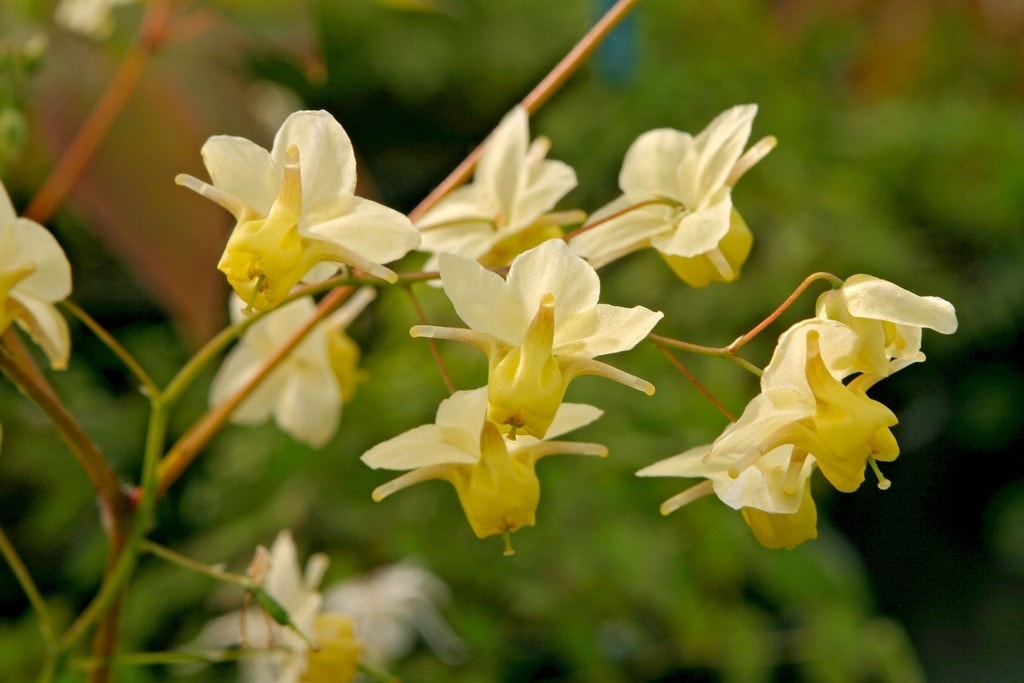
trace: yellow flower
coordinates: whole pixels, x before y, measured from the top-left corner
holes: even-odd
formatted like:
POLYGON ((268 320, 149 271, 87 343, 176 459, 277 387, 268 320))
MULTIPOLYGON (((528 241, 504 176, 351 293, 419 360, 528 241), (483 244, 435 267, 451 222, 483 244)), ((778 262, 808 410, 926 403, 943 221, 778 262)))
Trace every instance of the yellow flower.
POLYGON ((925 357, 921 350, 922 328, 929 328, 944 334, 953 334, 958 327, 954 306, 939 297, 916 295, 890 282, 869 275, 859 274, 846 279, 841 287, 822 294, 817 301, 817 314, 819 318, 841 322, 855 331, 860 339, 860 348, 855 356, 851 357, 848 366, 841 369, 843 373, 862 372, 884 377, 911 363, 923 361, 925 357))
POLYGON ((449 254, 440 255, 441 281, 458 314, 471 330, 420 325, 410 329, 414 337, 446 338, 470 344, 485 352, 489 358, 488 417, 512 438, 522 432, 543 439, 570 382, 580 375, 600 375, 653 395, 653 385, 592 358, 596 356, 630 349, 646 336, 663 314, 638 306, 630 309, 598 303, 600 285, 597 273, 560 240, 550 240, 518 256, 512 263, 506 280, 472 260, 449 254))
MULTIPOLYGON (((327 443, 337 431, 340 421, 342 404, 350 399, 360 378, 358 367, 359 347, 345 333, 345 328, 374 298, 375 290, 367 286, 358 290, 344 305, 313 329, 305 338, 263 381, 232 414, 231 421, 243 424, 259 424, 273 416, 279 427, 298 440, 317 448, 327 443)), ((227 355, 211 385, 210 405, 219 405, 247 384, 268 358, 304 324, 315 311, 315 304, 311 298, 303 297, 272 311, 251 326, 235 348, 227 355)), ((234 298, 231 310, 232 317, 236 320, 242 316, 238 300, 234 298)))
POLYGON ((562 225, 584 220, 582 211, 549 213, 553 206, 577 184, 575 172, 563 162, 544 159, 551 143, 543 136, 529 143, 528 116, 524 108, 517 106, 502 121, 487 140, 475 171, 473 182, 455 190, 442 199, 415 224, 422 234, 421 250, 435 254, 425 267, 429 270, 435 267, 437 253, 448 252, 477 260, 487 267, 505 266, 516 256, 548 239, 562 237, 562 225))
MULTIPOLYGON (((484 418, 487 408, 486 388, 459 392, 440 403, 435 424, 423 425, 375 446, 361 457, 369 467, 411 471, 377 488, 373 493, 374 500, 379 501, 399 490, 426 480, 444 479, 453 485, 473 531, 480 538, 509 533, 525 526, 533 526, 540 493, 540 486, 534 470, 537 460, 548 455, 573 453, 587 455, 606 456, 607 448, 597 444, 545 441, 526 436, 513 441, 502 436, 494 425, 484 418)), ((559 407, 550 428, 551 436, 556 436, 590 423, 602 413, 595 407, 579 404, 564 404, 559 407)))
POLYGON ((46 354, 53 369, 65 369, 70 353, 70 336, 67 322, 53 304, 70 295, 72 285, 70 264, 55 238, 44 227, 33 221, 17 216, 4 186, 0 183, 0 332, 5 331, 13 321, 24 329, 46 354))
POLYGON ((265 311, 276 306, 299 281, 317 281, 330 276, 343 263, 391 282, 397 281, 394 273, 381 264, 400 258, 419 244, 420 235, 402 213, 354 195, 356 180, 355 159, 350 140, 341 125, 324 111, 299 111, 288 117, 278 132, 270 152, 242 137, 212 136, 203 147, 202 154, 213 185, 182 173, 175 181, 227 208, 238 221, 218 265, 239 297, 252 308, 265 311))
POLYGON ((570 241, 572 248, 597 268, 639 249, 653 246, 680 278, 692 286, 701 287, 713 281, 729 282, 737 278, 752 245, 752 237, 740 214, 732 207, 731 190, 740 177, 774 147, 775 139, 768 136, 743 153, 757 109, 756 105, 740 105, 723 112, 697 136, 667 128, 649 131, 638 138, 626 152, 619 178, 622 196, 595 212, 587 221, 594 228, 585 229, 570 241))

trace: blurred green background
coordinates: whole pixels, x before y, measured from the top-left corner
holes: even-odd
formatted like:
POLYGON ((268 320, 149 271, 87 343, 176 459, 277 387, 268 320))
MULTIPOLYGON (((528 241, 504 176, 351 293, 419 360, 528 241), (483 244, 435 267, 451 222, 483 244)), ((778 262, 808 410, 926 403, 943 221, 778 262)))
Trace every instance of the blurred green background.
MULTIPOLYGON (((689 290, 651 253, 636 254, 603 270, 603 301, 664 310, 659 333, 703 344, 725 345, 760 320, 810 272, 869 273, 955 304, 961 328, 952 338, 925 331, 927 362, 904 370, 872 391, 898 414, 902 457, 884 469, 894 486, 841 495, 819 486, 820 538, 790 552, 758 547, 736 513, 707 498, 663 519, 656 508, 686 482, 634 478, 638 468, 715 438, 725 420, 649 346, 611 360, 659 387, 653 399, 593 378, 577 380, 566 398, 602 406, 607 415, 572 438, 608 444, 608 460, 554 458, 541 462, 542 498, 536 527, 515 534, 516 555, 502 558, 500 540, 474 538, 447 483, 422 484, 375 505, 368 493, 390 476, 364 467, 357 457, 373 444, 431 420, 445 390, 424 343, 407 338, 415 314, 402 291, 388 291, 354 327, 370 378, 345 410, 340 434, 319 453, 297 444, 273 426, 228 429, 162 501, 152 538, 201 561, 243 570, 254 546, 291 527, 304 554, 323 550, 333 559, 325 584, 412 556, 453 589, 444 614, 469 647, 467 661, 448 667, 423 646, 392 668, 407 681, 1016 681, 1024 678, 1024 460, 1019 456, 1024 395, 1020 337, 1024 304, 1024 5, 1000 0, 801 0, 704 2, 648 0, 534 121, 532 132, 552 138, 551 156, 575 167, 581 184, 560 206, 593 210, 614 197, 621 155, 638 134, 663 125, 697 133, 720 111, 738 103, 759 103, 753 138, 775 134, 780 146, 743 178, 732 196, 755 235, 754 252, 738 283, 689 290)), ((226 212, 172 184, 179 171, 205 177, 198 150, 209 134, 241 134, 268 146, 280 121, 294 108, 327 108, 346 126, 359 156, 361 192, 407 212, 454 166, 577 40, 607 4, 596 0, 317 0, 286 2, 175 3, 171 23, 193 33, 160 49, 125 109, 61 209, 48 224, 68 250, 75 269, 75 300, 117 335, 159 381, 166 381, 198 345, 226 322, 226 286, 214 267, 231 224, 226 212)), ((118 8, 113 36, 98 43, 53 27, 53 2, 0 1, 2 177, 18 209, 24 209, 96 99, 135 35, 142 7, 118 8)), ((102 572, 106 544, 86 480, 42 416, 6 381, 0 384, 0 520, 58 615, 67 620, 89 600, 102 572)), ((136 480, 148 405, 122 367, 81 326, 74 328, 72 367, 52 380, 126 481, 136 480)), ((124 651, 171 649, 193 638, 204 621, 237 605, 237 593, 147 556, 132 587, 123 628, 124 651)), ((0 569, 0 678, 30 679, 44 648, 24 597, 6 566, 0 569)), ((728 363, 684 356, 691 369, 735 412, 756 392, 756 381, 728 363)), ((122 681, 232 680, 228 666, 187 673, 152 667, 120 671, 122 681)), ((484 359, 452 344, 440 347, 462 389, 484 383, 484 359)), ((785 326, 813 313, 813 295, 803 297, 746 355, 762 365, 785 326)), ((432 323, 459 324, 438 290, 417 290, 432 323)), ((206 408, 202 385, 173 420, 178 435, 206 408)))

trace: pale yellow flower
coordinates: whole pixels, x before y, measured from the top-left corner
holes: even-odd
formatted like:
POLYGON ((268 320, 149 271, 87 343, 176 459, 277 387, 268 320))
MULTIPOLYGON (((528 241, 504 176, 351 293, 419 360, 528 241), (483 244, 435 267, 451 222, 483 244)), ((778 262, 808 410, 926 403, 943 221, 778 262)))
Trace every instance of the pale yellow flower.
POLYGON ((549 213, 555 204, 577 184, 575 172, 563 162, 544 159, 551 142, 543 136, 529 143, 528 116, 524 108, 517 106, 503 120, 487 140, 477 165, 472 182, 451 192, 416 222, 416 226, 422 233, 421 250, 435 254, 426 267, 435 268, 437 253, 448 252, 476 260, 488 267, 506 266, 515 256, 547 239, 562 236, 562 225, 583 220, 582 212, 549 213))
POLYGON ((926 359, 921 350, 922 328, 929 328, 944 334, 952 334, 958 329, 955 308, 948 302, 935 296, 918 296, 890 282, 869 275, 859 274, 847 278, 841 287, 822 294, 817 301, 817 314, 819 318, 842 322, 856 332, 861 342, 859 351, 842 370, 846 373, 862 372, 883 377, 908 364, 926 359))
POLYGON ((419 245, 420 235, 403 214, 377 203, 354 195, 356 180, 355 158, 350 140, 341 125, 326 111, 297 111, 281 125, 270 152, 243 137, 211 136, 201 151, 213 185, 182 173, 175 180, 229 210, 237 221, 218 266, 241 299, 259 311, 275 307, 299 281, 317 281, 331 275, 343 263, 390 282, 396 281, 396 275, 381 264, 396 260, 419 245))
POLYGON ((421 325, 410 329, 413 336, 451 339, 473 345, 483 351, 489 358, 488 397, 488 418, 511 436, 523 432, 542 439, 572 379, 582 375, 599 375, 653 395, 654 385, 599 361, 593 357, 630 349, 645 338, 663 314, 641 307, 626 308, 598 303, 600 283, 596 272, 560 240, 550 240, 518 256, 511 264, 506 280, 472 260, 449 254, 440 255, 441 281, 458 314, 471 330, 421 325))
POLYGON ((583 230, 570 241, 572 248, 597 268, 639 249, 654 247, 679 276, 691 286, 702 287, 713 281, 727 282, 736 279, 751 247, 752 237, 740 214, 732 207, 731 190, 740 177, 775 146, 775 138, 766 137, 744 152, 757 109, 756 105, 740 105, 725 111, 696 136, 668 128, 652 130, 640 136, 626 152, 619 178, 622 196, 592 214, 583 230))
MULTIPOLYGON (((358 368, 359 348, 344 330, 375 296, 375 290, 366 287, 359 290, 344 305, 313 329, 304 339, 260 384, 232 414, 231 421, 243 424, 259 424, 273 417, 280 428, 298 440, 318 449, 331 439, 338 430, 343 402, 351 398, 359 378, 358 368)), ((248 383, 268 358, 310 318, 316 307, 312 299, 305 296, 267 314, 249 328, 236 347, 227 355, 211 385, 210 405, 219 405, 248 383)), ((233 299, 231 314, 236 320, 242 316, 239 299, 233 299)))
MULTIPOLYGON (((373 491, 373 499, 379 501, 397 491, 417 483, 433 479, 444 479, 453 485, 473 531, 480 538, 511 532, 526 526, 533 526, 540 495, 540 485, 534 469, 537 459, 556 454, 576 454, 606 456, 607 448, 597 444, 540 440, 524 435, 514 441, 502 436, 494 425, 486 419, 487 405, 486 388, 457 392, 440 404, 434 424, 420 426, 373 447, 362 456, 363 462, 375 469, 412 470, 373 491)), ((548 430, 553 438, 589 423, 601 416, 601 411, 593 406, 578 404, 561 404, 548 430)))
POLYGON ((70 353, 70 336, 67 322, 53 304, 70 295, 72 284, 70 265, 62 249, 52 234, 36 222, 17 216, 4 186, 0 182, 0 332, 5 331, 12 322, 16 322, 43 349, 54 369, 65 369, 70 353))

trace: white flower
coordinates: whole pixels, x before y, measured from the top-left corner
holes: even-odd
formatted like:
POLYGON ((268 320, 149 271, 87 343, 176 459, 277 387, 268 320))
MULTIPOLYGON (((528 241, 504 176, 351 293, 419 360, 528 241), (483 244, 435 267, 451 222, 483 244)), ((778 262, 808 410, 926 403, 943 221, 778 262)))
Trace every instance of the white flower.
POLYGON ((506 280, 472 260, 449 254, 440 255, 441 281, 458 314, 471 329, 419 326, 412 327, 411 335, 456 340, 471 344, 486 353, 489 359, 489 419, 514 436, 519 430, 542 438, 571 380, 585 374, 601 375, 653 395, 652 384, 593 359, 597 356, 630 349, 645 338, 663 314, 638 306, 630 309, 598 303, 600 283, 596 272, 560 240, 550 240, 518 256, 512 263, 506 280))
MULTIPOLYGON (((517 106, 505 117, 486 142, 471 183, 455 190, 443 198, 415 224, 422 234, 421 250, 433 253, 448 252, 477 260, 489 267, 505 266, 518 254, 548 238, 561 236, 561 225, 584 219, 582 212, 548 213, 561 198, 577 185, 575 172, 563 162, 544 159, 551 142, 542 136, 529 145, 528 114, 523 107, 517 106)), ((434 267, 436 256, 427 265, 428 269, 434 267)))
POLYGON ((259 311, 275 307, 300 280, 315 281, 328 276, 343 263, 394 283, 397 275, 380 264, 396 260, 419 245, 420 235, 402 213, 354 195, 356 180, 355 158, 350 140, 341 125, 326 111, 300 111, 290 115, 278 130, 271 152, 242 137, 213 136, 203 145, 202 154, 213 185, 182 173, 175 181, 227 208, 238 221, 218 266, 241 299, 259 311))
POLYGON ((115 7, 132 3, 136 0, 61 0, 55 11, 55 19, 58 24, 72 31, 98 41, 109 37, 115 26, 110 11, 115 7))
POLYGON ((656 248, 683 280, 694 286, 703 286, 712 281, 730 281, 735 279, 753 241, 740 215, 733 208, 730 192, 737 180, 775 145, 774 138, 764 138, 745 153, 743 149, 749 136, 757 105, 741 105, 725 111, 697 136, 667 128, 652 130, 640 136, 627 151, 619 177, 619 185, 624 194, 592 215, 581 233, 571 240, 571 247, 597 268, 634 251, 647 247, 656 248))
POLYGON ((921 350, 922 328, 929 328, 944 334, 952 334, 958 329, 955 308, 949 302, 934 296, 918 296, 890 282, 869 275, 859 274, 847 278, 841 287, 821 294, 817 303, 817 316, 823 319, 839 321, 855 331, 861 341, 861 350, 846 369, 846 373, 861 372, 873 374, 883 377, 911 363, 923 361, 925 357, 921 350))
MULTIPOLYGON (((377 488, 372 497, 378 501, 397 491, 417 483, 433 479, 447 479, 455 488, 461 504, 476 535, 481 538, 497 534, 506 534, 519 528, 533 525, 540 494, 540 486, 534 468, 537 460, 548 455, 561 454, 607 455, 607 449, 597 444, 549 441, 522 435, 515 440, 502 436, 494 425, 485 418, 487 407, 486 388, 457 392, 439 405, 435 424, 420 426, 373 447, 361 457, 369 467, 411 471, 377 488)), ((598 408, 581 404, 561 404, 550 425, 549 435, 554 437, 592 422, 602 413, 598 408)))
MULTIPOLYGON (((315 327, 305 338, 260 384, 232 414, 232 422, 258 425, 273 416, 279 427, 298 440, 318 449, 334 436, 339 425, 342 403, 349 398, 357 379, 358 348, 343 330, 375 296, 375 289, 360 288, 341 308, 315 327)), ((249 382, 265 361, 309 319, 316 307, 312 299, 305 296, 266 314, 249 328, 236 347, 228 354, 213 381, 210 393, 210 405, 221 404, 249 382)), ((234 298, 230 313, 236 320, 241 317, 242 303, 234 298)))
POLYGON ((326 588, 324 592, 324 611, 349 615, 355 623, 356 634, 364 649, 363 660, 383 668, 411 653, 415 647, 417 635, 448 664, 460 663, 465 658, 465 645, 443 618, 438 609, 450 600, 450 593, 444 582, 427 570, 412 563, 404 562, 377 569, 368 574, 344 580, 326 588))
POLYGON ((71 268, 66 256, 56 240, 45 228, 33 221, 17 216, 4 186, 0 182, 0 332, 4 332, 13 320, 28 333, 47 355, 53 369, 65 369, 70 352, 70 337, 67 322, 52 304, 67 297, 71 291, 71 268))
POLYGON ((277 623, 256 606, 227 614, 208 623, 187 649, 227 648, 242 645, 246 647, 275 649, 266 653, 243 658, 240 663, 241 679, 247 683, 298 683, 304 679, 310 656, 308 639, 315 638, 318 616, 321 612, 322 598, 318 588, 328 564, 327 556, 320 554, 310 556, 304 574, 298 561, 296 546, 289 531, 283 531, 278 534, 267 558, 265 549, 258 549, 256 565, 264 558, 269 559, 269 565, 264 576, 253 577, 287 613, 298 632, 277 623))

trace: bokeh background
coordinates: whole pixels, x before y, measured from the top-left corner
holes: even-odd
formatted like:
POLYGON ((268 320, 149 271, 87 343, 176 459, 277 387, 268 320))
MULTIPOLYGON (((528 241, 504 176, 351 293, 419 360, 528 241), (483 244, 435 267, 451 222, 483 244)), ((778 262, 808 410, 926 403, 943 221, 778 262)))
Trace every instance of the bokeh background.
MULTIPOLYGON (((660 333, 703 344, 724 345, 763 318, 810 272, 869 273, 955 304, 961 329, 951 338, 925 331, 926 363, 907 368, 872 391, 898 414, 902 457, 884 469, 894 486, 841 495, 819 486, 820 538, 790 552, 758 547, 736 513, 707 498, 663 519, 656 508, 686 482, 634 478, 638 468, 714 438, 725 421, 655 350, 641 346, 615 363, 658 384, 653 399, 591 377, 575 382, 567 399, 598 403, 607 415, 574 438, 608 444, 608 460, 552 458, 539 465, 543 494, 536 527, 515 534, 516 555, 503 558, 500 540, 474 538, 447 483, 422 484, 374 505, 368 493, 390 476, 364 467, 357 457, 373 444, 431 419, 446 391, 425 344, 407 337, 416 315, 403 291, 387 291, 351 331, 364 348, 368 380, 345 411, 339 436, 319 452, 298 444, 272 426, 228 428, 162 502, 152 538, 201 561, 243 571, 254 546, 292 528, 303 553, 326 552, 333 559, 326 584, 410 557, 442 578, 452 590, 443 614, 468 647, 465 659, 446 665, 423 644, 391 669, 407 681, 1015 681, 1024 678, 1024 463, 1020 455, 1024 385, 1020 340, 1024 299, 1024 4, 1007 0, 733 0, 718 3, 648 0, 534 120, 532 132, 552 138, 551 157, 573 165, 581 184, 560 206, 593 210, 614 197, 621 155, 640 132, 665 126, 696 132, 729 105, 758 102, 753 138, 775 134, 780 146, 742 179, 733 196, 757 240, 743 277, 735 284, 688 290, 652 253, 637 254, 603 270, 603 301, 664 310, 660 333)), ((205 177, 198 149, 211 134, 241 134, 267 146, 283 117, 296 108, 326 108, 346 126, 359 156, 361 192, 407 212, 455 165, 576 41, 607 4, 594 0, 311 0, 174 4, 171 18, 179 33, 157 52, 120 116, 49 226, 75 265, 75 300, 115 334, 161 382, 226 321, 226 286, 214 267, 231 224, 226 212, 172 184, 176 172, 205 177)), ((99 42, 54 26, 52 2, 0 1, 2 176, 18 210, 27 206, 134 40, 143 7, 118 7, 113 34, 99 42)), ((39 412, 7 382, 0 383, 0 520, 60 618, 69 620, 98 586, 106 547, 87 481, 39 412)), ((137 477, 148 405, 124 370, 86 330, 76 326, 71 367, 52 380, 127 482, 137 477)), ((134 581, 123 628, 123 650, 170 650, 192 639, 205 621, 238 605, 240 595, 148 556, 134 581)), ((8 568, 0 569, 0 678, 29 681, 43 651, 35 619, 8 568)), ((755 380, 725 361, 683 357, 699 378, 736 412, 756 392, 755 380)), ((229 665, 188 672, 155 666, 121 670, 122 681, 233 680, 229 665)), ((462 388, 483 384, 484 360, 451 343, 441 349, 462 388)), ((814 310, 811 293, 749 348, 748 359, 764 364, 779 332, 814 310)), ((459 324, 438 290, 417 290, 432 323, 459 324)), ((207 407, 201 385, 172 422, 178 435, 207 407)))

